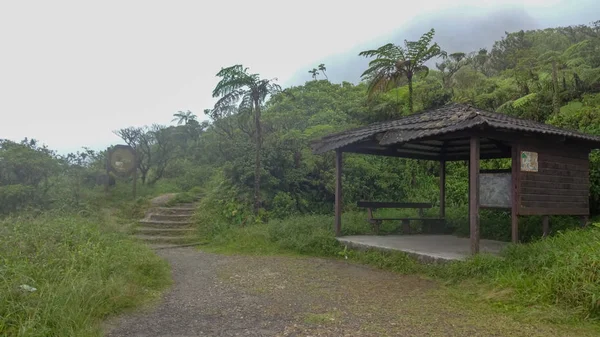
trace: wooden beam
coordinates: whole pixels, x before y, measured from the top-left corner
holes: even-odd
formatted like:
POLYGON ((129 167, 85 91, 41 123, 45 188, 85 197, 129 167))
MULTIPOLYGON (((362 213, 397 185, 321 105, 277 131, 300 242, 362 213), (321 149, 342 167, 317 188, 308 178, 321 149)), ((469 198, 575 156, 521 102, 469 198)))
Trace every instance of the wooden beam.
MULTIPOLYGON (((469 144, 465 144, 464 146, 456 146, 448 145, 447 148, 446 152, 450 154, 465 152, 467 152, 471 149, 469 144)), ((480 143, 480 149, 483 150, 493 150, 498 152, 503 151, 500 149, 495 145, 491 143, 486 144, 482 143, 480 143)))
POLYGON ((344 152, 372 155, 382 156, 395 157, 424 160, 436 160, 439 158, 436 156, 418 154, 400 153, 394 150, 379 151, 359 149, 344 149, 344 152))
POLYGON ((469 170, 470 174, 469 195, 469 207, 470 231, 471 253, 476 255, 479 251, 480 221, 479 212, 480 201, 479 198, 479 173, 480 139, 476 136, 472 136, 470 142, 470 147, 469 170))
MULTIPOLYGON (((493 153, 480 153, 480 159, 492 159, 509 158, 511 157, 510 153, 495 152, 493 153)), ((462 161, 469 160, 470 155, 469 151, 465 153, 459 155, 455 154, 447 154, 443 157, 448 161, 462 161)))
POLYGON ((414 150, 419 150, 436 154, 438 154, 442 148, 441 146, 435 146, 427 145, 416 143, 406 143, 400 147, 398 148, 404 148, 414 150))
POLYGON ((440 218, 445 218, 445 194, 446 172, 446 164, 445 160, 441 160, 443 161, 440 161, 440 183, 439 181, 440 187, 439 185, 440 191, 440 205, 439 214, 440 218))
POLYGON ((422 144, 437 146, 443 146, 444 142, 439 140, 430 140, 428 141, 420 141, 417 143, 422 144))
POLYGON ((434 158, 439 156, 439 152, 423 151, 423 150, 404 148, 406 147, 399 147, 401 148, 396 148, 396 152, 398 153, 402 153, 412 155, 416 155, 434 157, 434 158))
POLYGON ((481 168, 480 173, 510 173, 513 171, 510 169, 482 169, 481 168))
POLYGON ((512 198, 511 213, 511 239, 513 243, 518 243, 518 221, 520 206, 519 193, 520 185, 519 181, 520 171, 520 152, 519 147, 520 146, 516 145, 512 147, 511 181, 512 198))
POLYGON ((343 152, 339 148, 336 152, 336 177, 335 200, 335 235, 340 237, 341 233, 341 225, 342 203, 342 156, 343 152))
POLYGON ((550 208, 542 207, 521 207, 518 211, 518 216, 537 215, 543 214, 550 215, 573 215, 571 216, 577 215, 584 216, 589 214, 589 207, 581 208, 558 208, 554 207, 550 208))
POLYGON ((427 208, 432 208, 432 203, 410 202, 387 202, 365 201, 357 201, 357 207, 378 209, 379 208, 420 208, 418 209, 427 208))
POLYGON ((542 218, 543 226, 543 237, 547 237, 549 234, 549 217, 548 215, 544 215, 542 218))
POLYGON ((498 140, 493 139, 489 139, 490 142, 494 144, 497 148, 505 152, 510 151, 511 147, 502 142, 498 140))

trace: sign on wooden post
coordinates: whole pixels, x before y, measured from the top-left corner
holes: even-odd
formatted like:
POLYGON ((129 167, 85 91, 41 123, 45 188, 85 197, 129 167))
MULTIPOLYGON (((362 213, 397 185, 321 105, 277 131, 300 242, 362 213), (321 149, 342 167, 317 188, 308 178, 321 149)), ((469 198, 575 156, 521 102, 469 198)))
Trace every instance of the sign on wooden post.
POLYGON ((133 176, 133 197, 136 198, 137 178, 137 160, 136 151, 131 146, 125 145, 116 145, 107 150, 107 177, 112 172, 121 177, 133 176))

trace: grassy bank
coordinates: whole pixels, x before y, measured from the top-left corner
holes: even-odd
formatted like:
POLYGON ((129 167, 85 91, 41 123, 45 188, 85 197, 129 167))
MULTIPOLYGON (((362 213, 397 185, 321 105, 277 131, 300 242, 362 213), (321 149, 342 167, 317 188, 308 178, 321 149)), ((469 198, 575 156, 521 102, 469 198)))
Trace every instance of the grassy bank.
MULTIPOLYGON (((593 227, 589 229, 560 231, 554 236, 544 240, 535 240, 529 244, 510 246, 500 257, 481 255, 463 262, 457 262, 440 265, 424 265, 416 262, 405 254, 374 251, 359 252, 347 250, 336 241, 331 230, 333 220, 331 216, 315 215, 291 217, 283 220, 271 220, 266 224, 241 226, 232 224, 217 212, 203 212, 196 217, 200 227, 200 232, 207 244, 204 249, 227 253, 264 254, 297 254, 340 258, 402 273, 414 273, 437 279, 463 290, 468 290, 484 300, 510 311, 553 311, 558 310, 557 314, 544 317, 550 320, 571 321, 585 319, 594 321, 600 319, 600 229, 593 227)), ((344 234, 364 234, 370 231, 362 212, 348 212, 343 215, 344 234)))
POLYGON ((0 221, 0 336, 100 336, 99 323, 101 319, 138 305, 152 298, 170 282, 169 266, 154 254, 150 249, 127 238, 125 233, 116 230, 117 224, 99 215, 86 217, 70 214, 49 213, 33 218, 10 218, 0 221))

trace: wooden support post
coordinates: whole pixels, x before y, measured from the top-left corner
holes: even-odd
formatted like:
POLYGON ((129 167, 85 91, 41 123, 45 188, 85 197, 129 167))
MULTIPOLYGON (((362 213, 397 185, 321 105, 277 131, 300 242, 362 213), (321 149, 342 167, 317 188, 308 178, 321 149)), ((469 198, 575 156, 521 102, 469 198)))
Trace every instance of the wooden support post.
POLYGON ((480 139, 476 136, 472 136, 470 140, 470 151, 469 170, 470 174, 469 181, 470 179, 469 190, 469 207, 470 231, 471 253, 476 255, 479 251, 480 220, 479 213, 479 169, 480 147, 480 139))
POLYGON ((440 202, 439 217, 441 218, 445 218, 445 196, 446 168, 446 163, 443 159, 440 163, 440 183, 439 181, 440 187, 439 185, 440 191, 440 202))
POLYGON ((336 152, 336 177, 335 200, 335 236, 341 236, 341 225, 342 203, 342 151, 338 149, 336 152))
POLYGON ((520 160, 520 151, 517 145, 512 147, 511 182, 512 197, 511 214, 511 235, 512 243, 518 243, 518 226, 519 218, 518 220, 519 198, 519 182, 520 160))
POLYGON ((543 226, 543 237, 547 237, 549 234, 549 217, 548 215, 544 215, 542 218, 543 226))

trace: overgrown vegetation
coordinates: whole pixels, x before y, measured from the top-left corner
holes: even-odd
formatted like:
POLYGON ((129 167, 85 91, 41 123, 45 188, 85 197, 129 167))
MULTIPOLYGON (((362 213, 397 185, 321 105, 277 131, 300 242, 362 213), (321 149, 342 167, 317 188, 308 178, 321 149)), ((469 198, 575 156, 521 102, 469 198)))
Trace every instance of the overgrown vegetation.
POLYGON ((71 213, 50 212, 37 217, 12 217, 0 221, 0 336, 100 336, 99 324, 101 319, 148 301, 170 282, 169 266, 144 245, 132 241, 106 218, 81 216, 71 213))

